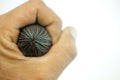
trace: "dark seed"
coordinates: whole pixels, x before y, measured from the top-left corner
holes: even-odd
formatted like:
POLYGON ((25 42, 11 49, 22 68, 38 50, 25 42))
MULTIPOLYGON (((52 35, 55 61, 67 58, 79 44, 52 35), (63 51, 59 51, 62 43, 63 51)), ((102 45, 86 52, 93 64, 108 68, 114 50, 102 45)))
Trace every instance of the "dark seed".
POLYGON ((34 57, 41 56, 48 52, 51 46, 52 46, 52 42, 50 34, 48 32, 45 27, 42 26, 38 24, 31 24, 33 25, 29 25, 21 29, 20 28, 20 32, 17 44, 19 48, 23 53, 25 56, 30 57, 34 57))

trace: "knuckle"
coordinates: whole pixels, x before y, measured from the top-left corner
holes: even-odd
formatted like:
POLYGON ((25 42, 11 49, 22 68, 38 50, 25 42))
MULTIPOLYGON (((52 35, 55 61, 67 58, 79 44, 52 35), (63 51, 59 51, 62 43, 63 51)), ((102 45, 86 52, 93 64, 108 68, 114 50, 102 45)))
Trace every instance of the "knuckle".
POLYGON ((77 55, 76 46, 75 48, 74 44, 69 43, 65 45, 67 46, 64 47, 66 47, 65 51, 67 52, 65 53, 69 53, 68 54, 73 60, 77 55))
POLYGON ((33 74, 35 75, 31 74, 29 74, 33 76, 30 76, 28 75, 26 79, 27 80, 48 80, 48 75, 46 74, 47 75, 37 74, 33 74))

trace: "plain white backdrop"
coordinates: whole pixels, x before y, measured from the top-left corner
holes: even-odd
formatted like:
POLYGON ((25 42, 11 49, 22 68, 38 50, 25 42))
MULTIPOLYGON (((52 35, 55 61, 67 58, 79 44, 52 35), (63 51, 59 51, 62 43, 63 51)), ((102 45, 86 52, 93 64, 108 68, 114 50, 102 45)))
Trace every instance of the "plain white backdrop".
MULTIPOLYGON (((120 0, 44 0, 47 5, 52 9, 60 16, 63 21, 63 29, 69 25, 74 27, 77 31, 77 38, 76 43, 78 51, 78 55, 74 61, 68 66, 58 80, 120 80, 120 0)), ((2 14, 10 10, 23 3, 28 0, 0 0, 0 14, 2 14)))

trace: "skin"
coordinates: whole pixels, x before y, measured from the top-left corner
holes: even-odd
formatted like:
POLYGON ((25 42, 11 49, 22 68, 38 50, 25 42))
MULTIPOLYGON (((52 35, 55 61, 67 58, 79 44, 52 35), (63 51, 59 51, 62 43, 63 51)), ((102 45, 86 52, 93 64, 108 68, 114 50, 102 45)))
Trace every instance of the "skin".
POLYGON ((73 34, 71 32, 72 28, 69 27, 65 29, 62 32, 61 27, 61 20, 51 9, 46 6, 42 0, 29 0, 29 1, 11 11, 5 14, 1 15, 0 16, 0 80, 56 80, 68 64, 75 58, 76 54, 75 42, 73 34), (41 57, 31 57, 33 58, 23 56, 22 52, 19 50, 16 44, 18 37, 19 33, 19 29, 23 26, 36 22, 36 17, 37 19, 37 20, 41 25, 46 26, 49 32, 52 37, 53 43, 53 45, 49 52, 45 55, 41 57))

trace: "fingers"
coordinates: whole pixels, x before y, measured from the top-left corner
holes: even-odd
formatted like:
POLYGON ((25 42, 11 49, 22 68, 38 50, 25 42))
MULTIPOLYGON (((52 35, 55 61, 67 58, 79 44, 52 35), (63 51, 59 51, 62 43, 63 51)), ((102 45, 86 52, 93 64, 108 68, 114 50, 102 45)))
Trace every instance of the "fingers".
MULTIPOLYGON (((56 42, 56 41, 58 38, 60 34, 61 30, 61 20, 51 9, 46 6, 42 0, 31 0, 27 2, 11 11, 6 14, 5 13, 6 18, 5 16, 7 24, 9 24, 9 28, 11 28, 18 29, 23 27, 29 24, 32 24, 36 22, 36 21, 40 23, 38 24, 40 24, 47 27, 48 31, 50 34, 53 40, 53 43, 56 42)), ((7 27, 8 29, 8 26, 7 27)))

